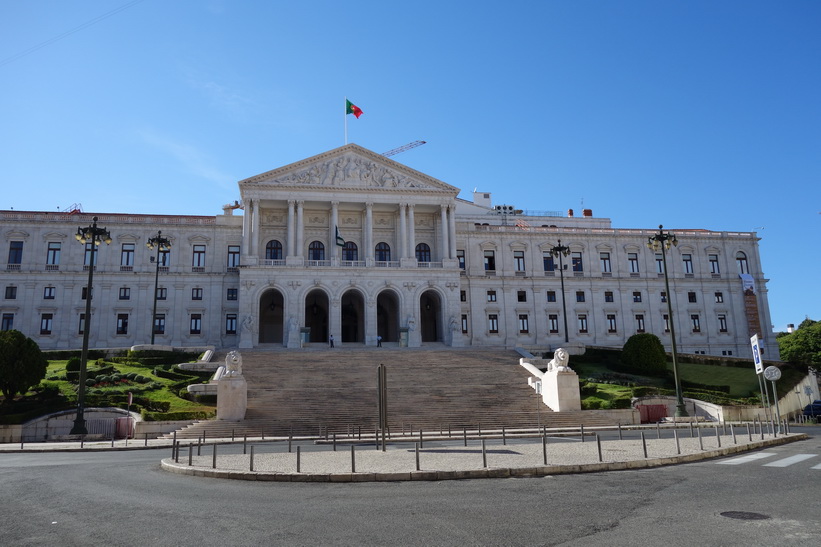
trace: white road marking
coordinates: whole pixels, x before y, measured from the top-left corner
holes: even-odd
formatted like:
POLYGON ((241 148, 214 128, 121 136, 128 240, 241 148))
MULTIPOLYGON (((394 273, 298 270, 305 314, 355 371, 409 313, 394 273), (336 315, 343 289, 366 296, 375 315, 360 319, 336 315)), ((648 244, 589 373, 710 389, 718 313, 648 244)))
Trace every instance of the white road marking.
POLYGON ((777 467, 786 467, 817 456, 816 454, 800 454, 785 458, 765 464, 762 466, 777 467))
POLYGON ((761 452, 738 457, 727 460, 723 460, 715 463, 726 465, 738 465, 761 459, 776 455, 778 454, 774 452, 761 452))

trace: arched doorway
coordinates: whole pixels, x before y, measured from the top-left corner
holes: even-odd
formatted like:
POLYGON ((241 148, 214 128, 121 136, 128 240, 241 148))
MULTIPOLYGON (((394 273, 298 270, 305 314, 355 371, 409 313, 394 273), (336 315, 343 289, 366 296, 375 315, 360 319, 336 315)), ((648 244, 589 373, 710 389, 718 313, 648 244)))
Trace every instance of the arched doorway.
POLYGON ((421 342, 433 342, 441 340, 440 331, 440 323, 439 319, 441 306, 439 296, 435 291, 429 290, 423 293, 420 298, 420 317, 421 323, 420 328, 421 342))
POLYGON ((364 300, 360 292, 356 290, 350 290, 343 294, 341 301, 341 336, 342 342, 355 342, 364 343, 365 339, 364 326, 364 300))
POLYGON ((275 289, 270 289, 263 292, 259 301, 259 343, 283 343, 283 333, 284 301, 282 293, 275 289))
POLYGON ((377 295, 377 335, 381 336, 384 342, 399 342, 399 302, 396 293, 392 290, 384 290, 377 295))
POLYGON ((309 292, 306 297, 305 304, 305 326, 310 328, 310 336, 309 341, 312 343, 326 343, 328 340, 328 313, 329 305, 328 298, 325 292, 319 289, 316 289, 309 292))

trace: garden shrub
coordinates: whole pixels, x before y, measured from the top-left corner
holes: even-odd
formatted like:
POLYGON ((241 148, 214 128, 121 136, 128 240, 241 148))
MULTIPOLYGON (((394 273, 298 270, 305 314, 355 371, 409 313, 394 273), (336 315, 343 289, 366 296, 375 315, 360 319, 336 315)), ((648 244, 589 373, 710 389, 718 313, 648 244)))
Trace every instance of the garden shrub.
POLYGON ((637 373, 655 376, 664 376, 667 372, 666 355, 660 340, 656 335, 649 333, 641 333, 633 335, 628 339, 623 348, 621 359, 623 366, 629 370, 637 373))

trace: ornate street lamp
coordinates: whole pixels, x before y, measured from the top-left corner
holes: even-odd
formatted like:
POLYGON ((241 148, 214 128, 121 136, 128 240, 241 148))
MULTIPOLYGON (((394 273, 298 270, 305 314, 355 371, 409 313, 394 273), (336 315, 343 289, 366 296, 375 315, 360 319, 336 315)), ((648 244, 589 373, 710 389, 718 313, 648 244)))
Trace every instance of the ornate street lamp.
POLYGON ((156 246, 157 250, 156 260, 155 285, 153 304, 153 308, 151 324, 151 345, 154 345, 155 341, 155 328, 157 304, 158 279, 160 267, 160 255, 161 251, 168 251, 171 247, 171 241, 167 238, 163 237, 160 230, 157 235, 148 239, 146 246, 149 250, 153 250, 156 246))
POLYGON ((648 237, 647 247, 655 251, 661 250, 662 254, 665 286, 668 308, 668 318, 672 345, 672 359, 677 402, 675 416, 678 417, 686 417, 688 416, 683 399, 681 385, 678 372, 676 341, 674 326, 674 319, 672 307, 672 294, 670 290, 669 283, 668 270, 666 260, 666 251, 670 249, 671 244, 676 247, 678 243, 676 236, 668 231, 664 233, 662 225, 659 225, 659 232, 653 236, 648 237))
POLYGON ((562 257, 567 257, 570 253, 569 247, 561 245, 561 241, 559 238, 558 244, 550 249, 553 256, 559 258, 559 263, 562 297, 563 315, 565 338, 565 342, 569 344, 569 338, 567 318, 566 303, 565 290, 563 276, 564 267, 562 257))
POLYGON ((79 226, 75 237, 83 245, 90 243, 90 257, 88 267, 88 279, 86 291, 86 304, 83 328, 83 342, 79 375, 77 414, 70 434, 75 435, 80 434, 84 435, 88 432, 85 425, 84 412, 88 349, 91 318, 91 307, 93 280, 93 275, 96 265, 96 258, 97 246, 104 241, 107 245, 111 243, 110 233, 104 228, 97 228, 98 217, 94 216, 92 225, 84 228, 79 226))

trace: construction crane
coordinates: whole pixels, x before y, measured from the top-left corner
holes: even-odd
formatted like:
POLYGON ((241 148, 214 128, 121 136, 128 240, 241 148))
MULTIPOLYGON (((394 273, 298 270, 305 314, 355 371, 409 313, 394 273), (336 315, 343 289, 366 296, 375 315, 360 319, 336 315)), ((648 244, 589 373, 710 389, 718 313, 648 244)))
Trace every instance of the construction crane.
POLYGON ((426 141, 417 140, 417 141, 412 142, 394 149, 388 151, 382 154, 383 156, 388 157, 398 154, 417 147, 426 144, 426 141))

